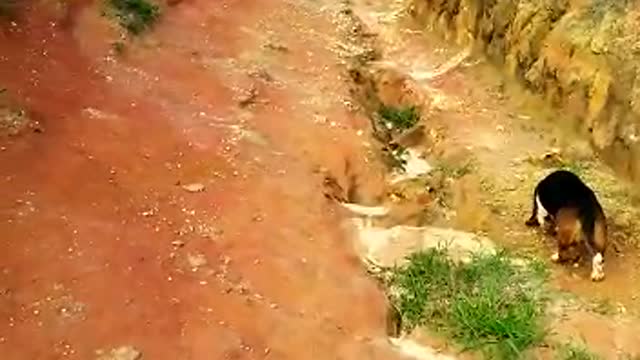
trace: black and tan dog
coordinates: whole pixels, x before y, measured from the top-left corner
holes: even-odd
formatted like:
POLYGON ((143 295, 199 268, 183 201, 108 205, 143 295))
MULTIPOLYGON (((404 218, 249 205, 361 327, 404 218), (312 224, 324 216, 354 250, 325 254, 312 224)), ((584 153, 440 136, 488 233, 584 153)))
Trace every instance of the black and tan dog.
POLYGON ((549 222, 555 225, 553 229, 558 243, 558 251, 550 257, 555 262, 578 261, 583 249, 587 251, 591 258, 592 266, 591 279, 598 282, 604 278, 604 255, 607 245, 607 228, 605 214, 595 194, 577 175, 565 170, 557 170, 550 174, 538 183, 533 194, 533 209, 531 217, 525 222, 527 226, 539 226, 549 222))

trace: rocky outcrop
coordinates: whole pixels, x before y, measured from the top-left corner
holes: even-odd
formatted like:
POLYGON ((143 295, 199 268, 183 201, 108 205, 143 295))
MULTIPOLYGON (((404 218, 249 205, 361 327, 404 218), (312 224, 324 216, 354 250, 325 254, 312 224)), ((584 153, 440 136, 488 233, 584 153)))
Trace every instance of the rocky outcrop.
POLYGON ((463 45, 472 45, 533 92, 539 94, 569 117, 579 120, 586 132, 590 133, 592 144, 615 169, 633 179, 640 179, 640 146, 638 142, 640 119, 640 16, 640 8, 635 1, 591 0, 413 0, 411 14, 425 26, 463 45))

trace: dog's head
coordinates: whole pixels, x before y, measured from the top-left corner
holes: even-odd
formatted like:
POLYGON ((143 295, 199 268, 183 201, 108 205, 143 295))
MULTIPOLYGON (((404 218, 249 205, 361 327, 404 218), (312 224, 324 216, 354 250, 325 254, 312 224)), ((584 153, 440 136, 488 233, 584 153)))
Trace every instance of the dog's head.
POLYGON ((559 259, 562 263, 568 261, 575 262, 579 260, 581 253, 582 228, 577 209, 573 208, 563 208, 558 211, 555 219, 556 225, 556 235, 559 259))

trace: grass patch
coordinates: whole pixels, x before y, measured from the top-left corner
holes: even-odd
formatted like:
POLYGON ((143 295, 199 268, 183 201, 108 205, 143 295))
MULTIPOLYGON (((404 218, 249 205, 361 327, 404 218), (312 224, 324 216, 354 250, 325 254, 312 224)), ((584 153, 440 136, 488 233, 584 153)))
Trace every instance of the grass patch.
POLYGON ((154 3, 147 0, 107 0, 108 5, 113 9, 115 17, 118 19, 120 25, 130 33, 134 35, 137 35, 149 28, 156 22, 160 15, 160 7, 154 3))
POLYGON ((525 349, 540 342, 544 336, 542 321, 545 302, 539 291, 546 272, 536 263, 532 266, 514 266, 507 255, 502 252, 495 255, 477 255, 468 264, 458 264, 449 259, 444 250, 430 250, 410 255, 406 265, 396 268, 390 278, 392 298, 401 315, 403 327, 407 330, 420 325, 426 325, 438 332, 450 337, 466 349, 481 350, 488 358, 517 359, 525 349))
POLYGON ((378 114, 382 118, 384 125, 391 129, 401 131, 409 129, 416 125, 420 119, 420 112, 416 106, 396 107, 392 106, 382 105, 378 110, 378 114))
POLYGON ((601 358, 595 354, 591 353, 583 344, 570 343, 560 346, 557 357, 558 360, 601 360, 601 358))

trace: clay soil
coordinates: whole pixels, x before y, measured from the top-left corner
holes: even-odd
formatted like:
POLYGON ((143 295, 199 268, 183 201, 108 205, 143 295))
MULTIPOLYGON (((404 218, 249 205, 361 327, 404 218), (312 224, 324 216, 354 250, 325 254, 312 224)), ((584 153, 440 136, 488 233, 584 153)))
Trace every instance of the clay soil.
MULTIPOLYGON (((188 0, 166 8, 154 31, 124 41, 124 49, 114 50, 120 34, 116 21, 101 15, 102 2, 30 2, 11 19, 2 20, 0 32, 0 76, 2 88, 38 127, 3 135, 0 156, 0 319, 0 352, 2 359, 89 359, 118 347, 126 360, 140 354, 146 359, 391 359, 396 356, 375 342, 384 335, 385 298, 373 280, 369 279, 339 228, 340 215, 323 194, 324 172, 333 171, 339 179, 347 163, 356 172, 368 157, 356 132, 368 123, 350 110, 340 57, 331 50, 340 33, 333 13, 312 2, 226 0, 222 1, 188 0)), ((376 176, 372 175, 371 194, 376 193, 376 176)))

